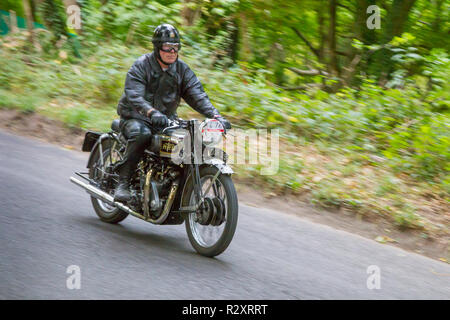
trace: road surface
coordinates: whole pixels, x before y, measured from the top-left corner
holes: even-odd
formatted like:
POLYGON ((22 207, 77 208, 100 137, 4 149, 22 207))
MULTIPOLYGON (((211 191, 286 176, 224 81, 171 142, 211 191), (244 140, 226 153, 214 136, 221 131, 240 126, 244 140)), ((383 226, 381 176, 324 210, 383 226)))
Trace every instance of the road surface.
POLYGON ((240 205, 239 219, 235 237, 227 250, 217 258, 206 258, 196 254, 188 241, 184 226, 156 226, 130 216, 119 225, 112 225, 101 222, 96 216, 86 192, 68 181, 75 170, 84 170, 87 154, 62 148, 35 140, 19 137, 0 131, 0 299, 450 299, 450 265, 306 220, 289 214, 240 205), (80 268, 80 289, 68 289, 66 280, 74 274, 66 272, 72 264, 80 268))

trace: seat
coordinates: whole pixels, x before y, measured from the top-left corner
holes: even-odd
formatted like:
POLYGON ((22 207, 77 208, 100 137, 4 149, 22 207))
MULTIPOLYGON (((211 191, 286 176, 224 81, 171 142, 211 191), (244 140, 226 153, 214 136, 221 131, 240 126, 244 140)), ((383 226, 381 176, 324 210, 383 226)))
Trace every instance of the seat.
POLYGON ((113 120, 113 121, 111 125, 111 129, 115 132, 119 133, 120 131, 120 119, 117 119, 113 120))

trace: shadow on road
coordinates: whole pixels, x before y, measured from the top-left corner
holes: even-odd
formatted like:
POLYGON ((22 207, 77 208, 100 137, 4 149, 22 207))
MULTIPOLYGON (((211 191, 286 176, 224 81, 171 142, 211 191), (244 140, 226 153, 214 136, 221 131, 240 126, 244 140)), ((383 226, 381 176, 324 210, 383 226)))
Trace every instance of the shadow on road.
POLYGON ((184 261, 188 258, 191 263, 193 258, 196 261, 216 267, 220 267, 224 271, 228 269, 229 264, 218 257, 210 258, 199 255, 190 245, 187 236, 181 237, 177 235, 167 233, 161 234, 155 234, 151 228, 155 227, 168 229, 179 228, 184 230, 184 225, 174 226, 155 226, 148 224, 147 228, 143 226, 116 224, 111 224, 103 222, 95 217, 73 217, 72 219, 75 223, 84 225, 90 227, 92 232, 96 232, 100 231, 104 233, 107 232, 113 235, 120 236, 123 244, 119 250, 142 249, 142 255, 147 253, 145 248, 127 247, 131 243, 142 245, 146 247, 159 250, 160 252, 165 252, 169 255, 173 256, 174 254, 178 256, 180 260, 184 261))

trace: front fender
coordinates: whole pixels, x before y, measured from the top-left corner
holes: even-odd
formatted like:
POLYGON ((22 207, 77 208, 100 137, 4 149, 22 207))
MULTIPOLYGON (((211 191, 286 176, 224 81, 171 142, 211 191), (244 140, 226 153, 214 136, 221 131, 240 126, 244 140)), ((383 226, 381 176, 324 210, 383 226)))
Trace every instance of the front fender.
POLYGON ((230 166, 229 166, 221 160, 216 158, 210 158, 212 159, 208 159, 204 160, 204 164, 209 165, 211 165, 217 167, 222 174, 233 174, 234 172, 230 166))

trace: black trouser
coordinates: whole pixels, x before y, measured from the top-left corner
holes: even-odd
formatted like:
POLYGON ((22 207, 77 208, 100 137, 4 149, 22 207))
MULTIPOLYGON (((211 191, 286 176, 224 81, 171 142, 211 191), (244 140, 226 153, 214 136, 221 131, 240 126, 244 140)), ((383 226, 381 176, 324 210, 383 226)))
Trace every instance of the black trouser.
POLYGON ((152 132, 151 129, 150 124, 144 121, 136 119, 127 119, 129 120, 122 119, 121 130, 123 135, 128 141, 126 151, 123 159, 116 169, 120 176, 130 178, 136 169, 137 165, 142 157, 146 148, 150 145, 152 132))

